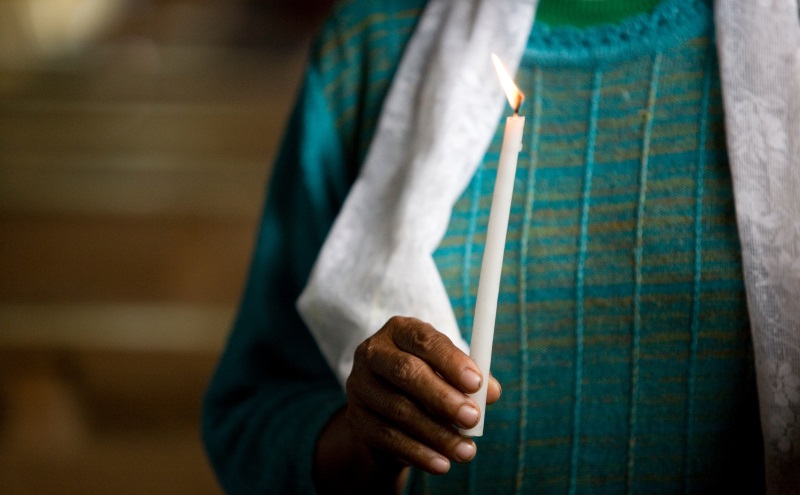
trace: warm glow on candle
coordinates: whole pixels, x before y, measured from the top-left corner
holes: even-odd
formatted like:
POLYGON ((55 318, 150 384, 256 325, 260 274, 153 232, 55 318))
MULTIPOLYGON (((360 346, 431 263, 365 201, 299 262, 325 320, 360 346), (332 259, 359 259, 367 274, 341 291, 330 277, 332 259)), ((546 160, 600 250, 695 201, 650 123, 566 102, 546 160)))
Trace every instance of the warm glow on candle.
POLYGON ((463 436, 483 436, 488 388, 488 377, 490 373, 492 349, 505 246, 519 153, 522 148, 522 143, 525 118, 517 114, 524 97, 502 65, 498 57, 492 54, 501 83, 515 114, 506 118, 506 122, 497 170, 496 178, 486 233, 486 238, 477 291, 470 348, 470 356, 485 378, 479 390, 470 395, 478 405, 480 412, 479 423, 472 428, 459 430, 463 436))
POLYGON ((497 55, 492 54, 492 58, 502 86, 510 105, 516 114, 518 111, 524 100, 524 94, 519 89, 513 81, 511 77, 508 73, 497 55))

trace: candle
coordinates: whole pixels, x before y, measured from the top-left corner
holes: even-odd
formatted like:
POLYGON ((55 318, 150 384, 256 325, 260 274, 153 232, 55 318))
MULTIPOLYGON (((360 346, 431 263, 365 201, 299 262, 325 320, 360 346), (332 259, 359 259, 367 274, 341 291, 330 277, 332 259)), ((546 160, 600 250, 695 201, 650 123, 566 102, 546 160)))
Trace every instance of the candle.
POLYGON ((514 115, 506 119, 503 140, 491 206, 484 253, 481 268, 474 317, 470 350, 470 356, 479 368, 484 378, 480 390, 471 395, 480 408, 480 422, 472 429, 461 429, 460 434, 467 436, 482 436, 483 432, 493 339, 502 266, 514 181, 519 153, 522 147, 522 136, 525 119, 517 114, 525 97, 511 79, 497 56, 492 54, 493 61, 505 93, 511 106, 514 110, 514 115))

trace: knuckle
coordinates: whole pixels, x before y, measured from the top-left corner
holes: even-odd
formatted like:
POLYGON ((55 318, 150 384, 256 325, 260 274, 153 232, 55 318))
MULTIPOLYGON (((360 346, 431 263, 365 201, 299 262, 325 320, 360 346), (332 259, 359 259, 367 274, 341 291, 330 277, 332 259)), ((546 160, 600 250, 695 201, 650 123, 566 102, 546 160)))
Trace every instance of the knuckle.
POLYGON ((442 345, 440 345, 432 352, 436 352, 440 357, 440 362, 443 369, 451 372, 462 367, 463 365, 461 355, 442 345))
POLYGON ((418 380, 421 371, 420 366, 408 359, 403 358, 403 359, 398 360, 394 367, 393 373, 396 379, 402 384, 406 386, 413 384, 418 380))
POLYGON ((369 352, 369 338, 357 346, 354 355, 354 363, 361 363, 365 361, 369 352))
POLYGON ((384 450, 391 451, 396 451, 401 442, 397 431, 385 424, 370 424, 367 429, 377 446, 384 450))
POLYGON ((396 401, 390 406, 391 412, 395 420, 396 421, 401 424, 410 424, 416 420, 416 410, 409 400, 405 398, 396 401))
POLYGON ((395 315, 389 319, 384 328, 390 333, 396 336, 399 335, 404 335, 412 331, 421 322, 418 319, 411 317, 395 315))
POLYGON ((390 317, 386 324, 384 325, 383 329, 389 329, 400 328, 404 327, 408 319, 409 318, 397 315, 396 315, 391 317, 390 317))
POLYGON ((461 405, 459 400, 453 397, 452 391, 445 387, 438 387, 431 392, 436 403, 443 405, 448 415, 455 415, 461 405))
POLYGON ((414 447, 413 442, 407 437, 397 430, 389 427, 381 427, 381 432, 384 448, 392 453, 405 464, 408 464, 412 462, 414 458, 414 447))
POLYGON ((424 327, 420 327, 419 329, 411 334, 411 344, 414 349, 422 353, 428 353, 434 350, 438 344, 438 335, 432 328, 424 327))
POLYGON ((443 453, 447 453, 448 457, 455 458, 454 453, 459 443, 463 441, 463 438, 456 432, 454 428, 447 427, 442 425, 438 425, 435 430, 430 432, 431 438, 431 443, 436 446, 437 450, 443 453))
POLYGON ((356 349, 354 355, 354 368, 358 365, 364 365, 368 366, 375 360, 375 355, 378 351, 377 349, 379 345, 375 336, 372 336, 363 341, 356 349))

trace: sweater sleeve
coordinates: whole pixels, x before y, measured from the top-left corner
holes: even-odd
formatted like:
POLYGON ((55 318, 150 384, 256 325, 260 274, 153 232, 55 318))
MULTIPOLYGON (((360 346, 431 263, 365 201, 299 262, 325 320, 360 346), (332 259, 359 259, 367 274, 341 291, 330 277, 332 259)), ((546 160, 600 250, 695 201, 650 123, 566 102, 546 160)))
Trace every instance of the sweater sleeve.
POLYGON ((388 0, 383 2, 347 1, 339 3, 323 29, 311 53, 305 79, 275 163, 248 279, 234 327, 207 392, 203 406, 202 435, 210 461, 223 488, 230 494, 314 493, 312 465, 317 436, 333 414, 345 404, 344 393, 295 309, 295 303, 309 275, 312 265, 353 181, 370 140, 380 106, 424 1, 388 0))
POLYGON ((346 183, 341 146, 332 128, 331 117, 321 98, 318 78, 311 66, 285 136, 281 151, 276 161, 248 279, 238 315, 228 342, 206 395, 203 414, 203 437, 211 462, 224 489, 230 494, 283 493, 314 493, 311 477, 314 445, 319 432, 334 412, 344 404, 343 393, 309 333, 300 320, 294 305, 343 196, 346 183))

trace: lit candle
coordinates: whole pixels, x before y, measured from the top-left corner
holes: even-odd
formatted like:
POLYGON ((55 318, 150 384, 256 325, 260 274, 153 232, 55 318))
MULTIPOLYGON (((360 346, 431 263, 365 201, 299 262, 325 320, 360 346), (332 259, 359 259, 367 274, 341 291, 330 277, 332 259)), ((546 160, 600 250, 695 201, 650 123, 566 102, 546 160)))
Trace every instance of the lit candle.
POLYGON ((461 429, 460 434, 467 436, 482 436, 483 432, 492 348, 504 250, 518 156, 522 146, 522 136, 525 119, 517 114, 525 97, 514 83, 497 56, 492 54, 493 61, 505 93, 511 106, 514 110, 514 115, 507 118, 491 206, 484 253, 480 273, 470 348, 470 356, 479 368, 484 378, 480 390, 471 396, 480 407, 480 422, 472 429, 461 429))

